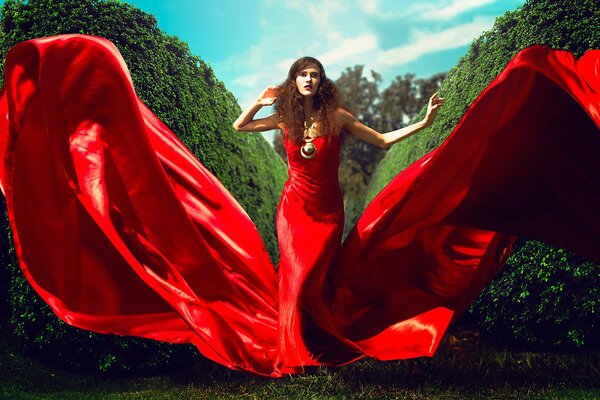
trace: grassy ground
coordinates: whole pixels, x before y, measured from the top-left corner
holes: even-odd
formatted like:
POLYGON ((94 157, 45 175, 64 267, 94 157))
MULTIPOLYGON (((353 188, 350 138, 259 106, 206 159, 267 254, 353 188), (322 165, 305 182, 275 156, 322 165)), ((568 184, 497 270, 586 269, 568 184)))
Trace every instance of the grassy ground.
POLYGON ((160 376, 112 377, 77 373, 52 368, 28 357, 19 354, 16 345, 7 339, 0 339, 0 399, 191 399, 224 398, 266 399, 277 398, 326 399, 342 398, 449 399, 600 399, 600 352, 565 353, 545 352, 515 352, 496 346, 487 339, 482 339, 476 332, 463 330, 447 334, 435 357, 391 362, 365 360, 340 368, 316 368, 303 375, 291 376, 277 380, 258 378, 244 373, 236 372, 200 358, 196 364, 160 376))

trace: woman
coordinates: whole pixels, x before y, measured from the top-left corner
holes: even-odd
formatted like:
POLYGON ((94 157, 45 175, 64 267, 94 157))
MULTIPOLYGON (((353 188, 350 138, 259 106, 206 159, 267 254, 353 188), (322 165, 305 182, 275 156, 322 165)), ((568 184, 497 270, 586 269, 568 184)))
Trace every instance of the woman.
POLYGON ((337 177, 340 129, 345 128, 363 140, 385 147, 430 124, 444 99, 431 97, 425 121, 382 136, 361 124, 337 104, 334 90, 317 61, 300 61, 282 88, 270 88, 234 124, 241 130, 282 129, 289 162, 289 176, 276 214, 281 256, 277 275, 254 224, 228 191, 136 96, 130 75, 116 47, 103 38, 80 35, 65 35, 22 42, 7 54, 4 86, 0 96, 0 184, 4 193, 19 263, 28 281, 64 322, 91 331, 136 336, 177 343, 193 343, 203 355, 231 368, 277 378, 315 364, 340 365, 367 355, 384 360, 433 355, 448 325, 468 306, 502 265, 517 234, 565 246, 593 260, 600 260, 599 238, 600 118, 598 52, 590 52, 578 61, 569 53, 537 46, 521 51, 481 94, 443 144, 399 173, 371 202, 341 246, 343 207, 337 177), (276 101, 277 116, 251 121, 259 107, 276 101))
POLYGON ((331 319, 320 303, 321 277, 327 271, 341 243, 344 220, 343 200, 338 180, 340 130, 345 129, 358 138, 381 148, 387 148, 432 124, 444 100, 435 93, 429 100, 427 114, 422 121, 386 134, 381 134, 359 122, 353 115, 341 107, 337 87, 327 76, 321 63, 313 57, 302 57, 292 64, 285 82, 279 87, 270 87, 232 124, 237 131, 261 131, 279 129, 283 132, 289 167, 289 178, 284 187, 277 215, 277 232, 280 246, 279 279, 279 348, 282 365, 301 366, 322 363, 320 353, 330 354, 333 346, 332 341, 323 337, 333 335, 322 323, 331 319), (277 112, 255 121, 254 116, 262 106, 274 105, 277 112), (307 349, 307 341, 312 342, 312 349, 307 349))
MULTIPOLYGON (((269 86, 250 107, 240 115, 233 125, 237 131, 255 132, 279 129, 286 132, 287 136, 296 142, 313 140, 318 135, 338 136, 342 129, 346 129, 359 139, 385 149, 432 124, 438 111, 444 100, 436 93, 430 98, 426 116, 422 121, 384 135, 377 132, 361 123, 350 113, 341 107, 338 90, 332 80, 327 77, 320 61, 311 57, 302 57, 294 62, 290 68, 286 81, 279 87, 269 86), (277 101, 276 112, 265 118, 254 120, 254 116, 262 106, 272 106, 277 101)), ((305 150, 305 154, 312 155, 305 150)), ((307 145, 307 149, 313 148, 307 145)))

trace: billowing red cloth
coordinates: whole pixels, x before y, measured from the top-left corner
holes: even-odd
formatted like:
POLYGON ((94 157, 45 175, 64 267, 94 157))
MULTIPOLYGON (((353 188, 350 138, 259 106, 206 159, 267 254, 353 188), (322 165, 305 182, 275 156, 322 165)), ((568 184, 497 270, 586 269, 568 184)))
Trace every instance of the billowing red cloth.
POLYGON ((116 48, 105 39, 80 35, 65 35, 28 41, 14 46, 6 57, 5 82, 0 101, 0 184, 5 195, 19 262, 27 279, 61 319, 72 325, 97 332, 136 336, 177 343, 194 343, 202 354, 228 367, 274 377, 300 371, 306 365, 340 365, 367 355, 385 360, 433 355, 449 323, 465 310, 502 265, 517 235, 535 238, 566 247, 590 259, 600 261, 600 51, 590 51, 578 61, 568 52, 536 46, 521 51, 480 95, 444 143, 403 171, 373 200, 342 245, 343 203, 338 181, 339 137, 315 139, 316 158, 302 158, 297 144, 285 139, 290 171, 278 208, 277 229, 282 254, 278 270, 273 267, 252 220, 223 186, 137 97, 125 64, 116 48))

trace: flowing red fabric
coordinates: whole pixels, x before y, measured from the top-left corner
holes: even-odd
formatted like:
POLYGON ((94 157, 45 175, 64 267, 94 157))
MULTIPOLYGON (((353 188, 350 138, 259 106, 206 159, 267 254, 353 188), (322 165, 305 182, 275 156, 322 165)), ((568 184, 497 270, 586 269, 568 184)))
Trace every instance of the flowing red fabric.
POLYGON ((177 343, 193 343, 202 354, 228 367, 274 377, 301 371, 308 365, 342 365, 366 355, 384 360, 433 355, 448 325, 462 313, 500 269, 517 235, 535 238, 566 247, 590 259, 600 261, 600 51, 589 51, 578 61, 568 52, 536 46, 521 51, 480 95, 444 143, 400 173, 375 197, 342 245, 343 203, 338 181, 339 137, 316 138, 317 155, 311 159, 301 157, 298 144, 284 139, 290 171, 278 208, 277 225, 281 256, 278 270, 272 265, 255 226, 237 201, 156 116, 137 98, 126 65, 115 47, 105 39, 80 35, 65 35, 22 42, 11 49, 6 59, 5 82, 0 101, 0 178, 20 265, 27 279, 61 319, 71 325, 97 332, 136 336, 177 343))

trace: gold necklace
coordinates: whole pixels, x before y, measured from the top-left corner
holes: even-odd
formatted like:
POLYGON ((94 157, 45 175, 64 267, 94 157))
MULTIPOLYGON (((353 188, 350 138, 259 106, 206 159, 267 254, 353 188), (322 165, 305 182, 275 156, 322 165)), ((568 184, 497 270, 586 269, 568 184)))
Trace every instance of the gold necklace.
POLYGON ((305 143, 301 146, 300 150, 301 156, 307 159, 310 159, 316 156, 316 147, 313 142, 316 137, 315 133, 316 127, 316 122, 311 122, 310 126, 307 126, 307 122, 305 120, 304 127, 304 132, 303 139, 305 143))

